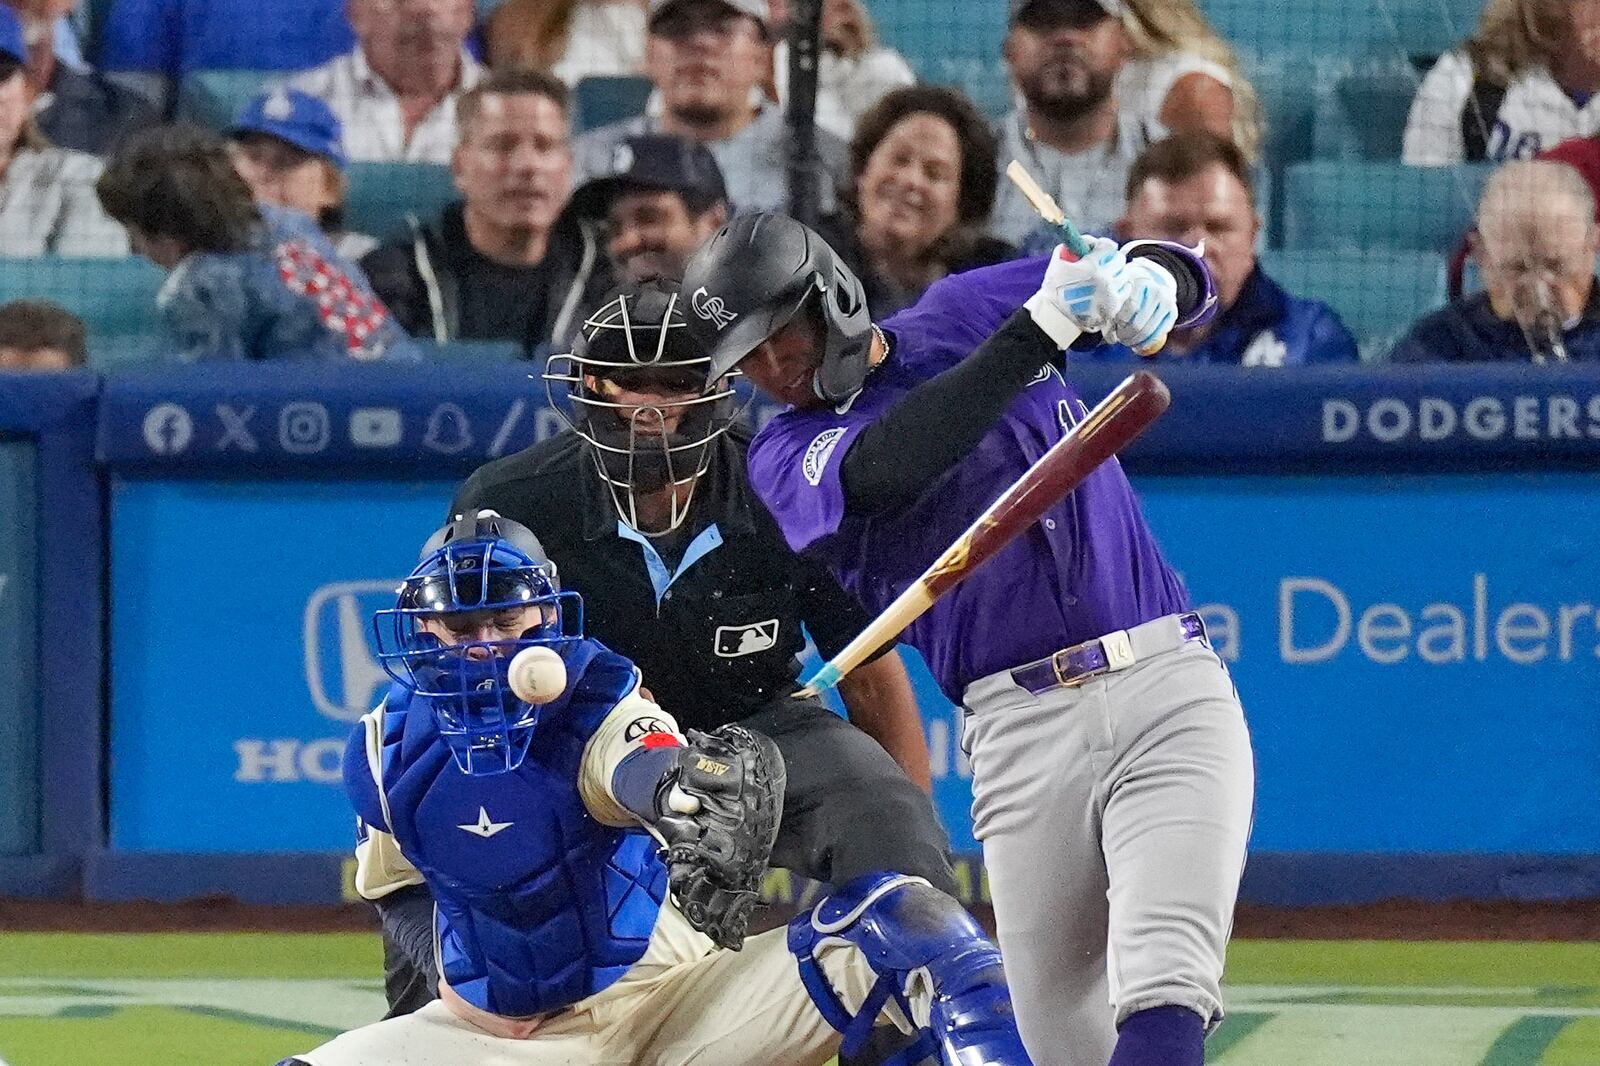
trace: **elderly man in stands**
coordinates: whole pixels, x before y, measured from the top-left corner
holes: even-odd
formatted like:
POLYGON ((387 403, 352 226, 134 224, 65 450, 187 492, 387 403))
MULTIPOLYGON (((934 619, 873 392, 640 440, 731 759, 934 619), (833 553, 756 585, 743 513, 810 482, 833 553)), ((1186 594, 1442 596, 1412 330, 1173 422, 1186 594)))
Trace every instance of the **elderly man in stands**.
POLYGON ((1508 163, 1489 178, 1480 200, 1473 246, 1485 291, 1464 297, 1421 319, 1392 354, 1395 362, 1455 361, 1460 362, 1511 361, 1539 363, 1600 360, 1600 305, 1595 286, 1595 260, 1600 247, 1594 200, 1585 181, 1567 165, 1546 160, 1508 163))
MULTIPOLYGON (((657 91, 649 114, 589 132, 577 140, 578 172, 582 180, 610 173, 614 148, 625 138, 644 133, 667 133, 687 136, 706 145, 720 164, 733 205, 740 210, 782 209, 787 203, 788 177, 787 138, 782 111, 761 94, 772 59, 768 0, 650 0, 647 67, 657 91)), ((847 171, 845 145, 836 137, 819 128, 816 143, 823 173, 817 176, 823 213, 834 209, 834 192, 847 171)))
POLYGON ((348 12, 358 43, 353 50, 292 79, 288 85, 325 100, 343 125, 347 156, 358 162, 448 162, 457 140, 457 98, 481 80, 482 70, 463 45, 475 17, 473 0, 349 0, 348 12))
MULTIPOLYGON (((1358 360, 1358 345, 1335 311, 1319 301, 1293 296, 1264 273, 1255 256, 1260 225, 1249 168, 1239 147, 1209 132, 1176 134, 1148 148, 1134 164, 1128 178, 1126 209, 1116 228, 1119 239, 1171 239, 1193 246, 1204 243, 1205 257, 1216 279, 1219 307, 1215 318, 1202 326, 1174 332, 1157 358, 1162 361, 1268 367, 1317 363, 1352 363, 1358 360)), ((1129 349, 1114 345, 1088 354, 1087 358, 1137 359, 1129 349)))
POLYGON ((442 343, 459 340, 500 340, 517 342, 529 355, 569 340, 583 320, 582 314, 609 285, 609 274, 595 234, 566 211, 572 172, 567 90, 553 75, 527 70, 496 73, 462 97, 460 138, 451 159, 455 183, 463 198, 427 224, 412 218, 410 232, 379 247, 361 261, 375 289, 408 332, 442 343))

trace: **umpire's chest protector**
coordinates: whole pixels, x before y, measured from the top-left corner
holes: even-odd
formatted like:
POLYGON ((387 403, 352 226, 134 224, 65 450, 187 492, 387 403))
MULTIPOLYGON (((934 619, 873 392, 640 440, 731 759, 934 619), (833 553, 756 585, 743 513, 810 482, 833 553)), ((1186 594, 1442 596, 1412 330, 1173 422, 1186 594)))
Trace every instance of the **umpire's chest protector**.
POLYGON ((438 902, 439 963, 450 986, 476 1007, 508 1016, 527 1016, 565 1007, 608 986, 643 956, 667 891, 667 876, 650 836, 604 826, 587 813, 577 787, 583 747, 606 716, 635 685, 632 665, 597 644, 587 642, 563 654, 576 681, 562 699, 544 706, 524 764, 511 773, 474 778, 459 771, 437 730, 426 700, 412 696, 398 712, 393 693, 386 708, 382 782, 392 831, 404 853, 425 877, 438 902))

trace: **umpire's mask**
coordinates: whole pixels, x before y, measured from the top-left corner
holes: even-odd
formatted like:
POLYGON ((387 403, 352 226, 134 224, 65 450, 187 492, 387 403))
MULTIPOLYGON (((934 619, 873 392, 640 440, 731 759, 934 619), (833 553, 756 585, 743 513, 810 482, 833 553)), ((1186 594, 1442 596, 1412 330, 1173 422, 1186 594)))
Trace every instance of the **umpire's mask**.
POLYGON ((739 411, 728 381, 707 384, 708 359, 689 337, 677 284, 659 279, 616 291, 585 323, 571 353, 550 356, 544 377, 553 407, 562 412, 556 389, 564 386, 569 402, 568 424, 591 445, 600 476, 610 488, 619 516, 630 526, 650 536, 673 532, 686 518, 696 484, 709 466, 712 441, 727 429, 739 411), (641 498, 665 491, 672 486, 665 520, 646 526, 641 517, 641 498))

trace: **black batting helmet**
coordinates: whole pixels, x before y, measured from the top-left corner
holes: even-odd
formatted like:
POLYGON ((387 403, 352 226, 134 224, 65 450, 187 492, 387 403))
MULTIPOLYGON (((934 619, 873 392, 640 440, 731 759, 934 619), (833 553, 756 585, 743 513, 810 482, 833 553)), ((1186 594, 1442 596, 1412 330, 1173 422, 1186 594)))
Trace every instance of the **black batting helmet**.
POLYGON ((687 264, 682 288, 689 302, 688 331, 710 355, 710 374, 713 381, 731 372, 739 362, 792 320, 812 299, 816 299, 825 334, 823 357, 812 378, 815 394, 831 403, 840 403, 860 389, 868 371, 872 328, 863 284, 819 235, 798 221, 783 215, 763 212, 735 216, 687 264))

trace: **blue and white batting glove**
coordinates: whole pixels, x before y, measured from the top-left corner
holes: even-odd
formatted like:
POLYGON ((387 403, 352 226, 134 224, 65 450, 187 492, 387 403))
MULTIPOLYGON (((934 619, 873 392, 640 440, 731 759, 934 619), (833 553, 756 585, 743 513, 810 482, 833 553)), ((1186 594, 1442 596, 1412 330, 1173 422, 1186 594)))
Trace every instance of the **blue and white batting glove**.
POLYGON ((1105 333, 1107 340, 1123 344, 1144 356, 1153 356, 1164 346, 1177 317, 1177 284, 1171 273, 1164 267, 1147 258, 1135 258, 1127 263, 1126 274, 1132 284, 1132 292, 1105 333))
POLYGON ((1083 333, 1099 333, 1112 328, 1119 314, 1134 292, 1134 283, 1129 271, 1130 266, 1116 242, 1106 238, 1085 238, 1091 241, 1089 252, 1080 259, 1072 256, 1063 246, 1058 246, 1052 255, 1040 288, 1024 305, 1037 325, 1064 351, 1083 333))

